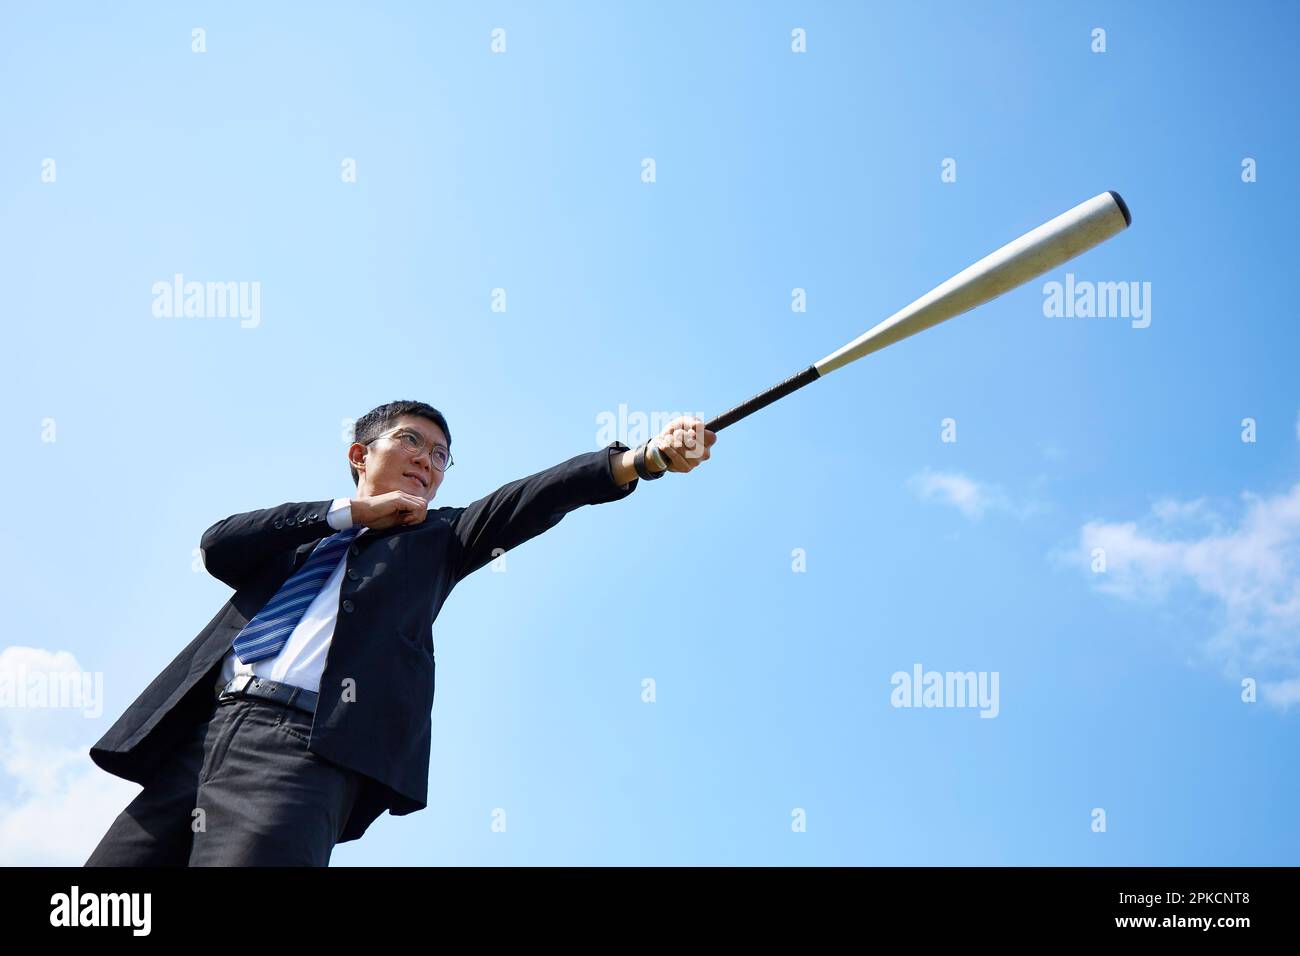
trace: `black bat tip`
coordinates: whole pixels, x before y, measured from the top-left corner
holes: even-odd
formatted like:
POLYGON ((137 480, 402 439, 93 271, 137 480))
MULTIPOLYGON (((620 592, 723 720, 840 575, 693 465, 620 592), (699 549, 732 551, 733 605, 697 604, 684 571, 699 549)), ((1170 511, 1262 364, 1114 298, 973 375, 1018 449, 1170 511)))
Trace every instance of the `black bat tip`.
POLYGON ((1130 211, 1127 205, 1121 196, 1113 190, 1109 190, 1108 193, 1112 198, 1124 216, 1126 227, 1131 226, 1132 219, 1130 211))

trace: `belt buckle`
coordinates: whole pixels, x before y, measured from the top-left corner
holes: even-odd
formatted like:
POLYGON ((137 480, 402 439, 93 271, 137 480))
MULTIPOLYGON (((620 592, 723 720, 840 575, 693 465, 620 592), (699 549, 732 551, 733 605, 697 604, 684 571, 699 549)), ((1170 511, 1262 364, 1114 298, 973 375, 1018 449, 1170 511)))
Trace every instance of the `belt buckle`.
POLYGON ((254 678, 251 674, 241 674, 235 676, 232 680, 227 683, 219 696, 219 700, 231 699, 240 694, 254 678))

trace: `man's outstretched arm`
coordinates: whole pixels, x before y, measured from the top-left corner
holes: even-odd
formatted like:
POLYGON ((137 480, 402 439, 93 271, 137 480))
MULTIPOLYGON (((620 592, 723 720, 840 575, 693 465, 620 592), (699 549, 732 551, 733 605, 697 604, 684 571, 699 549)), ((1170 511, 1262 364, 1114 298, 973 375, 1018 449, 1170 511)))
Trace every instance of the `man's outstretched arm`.
POLYGON ((553 527, 569 512, 581 506, 618 500, 632 493, 638 482, 634 472, 626 482, 618 482, 614 470, 614 459, 626 446, 616 442, 603 449, 578 455, 549 468, 506 484, 462 509, 456 509, 450 525, 457 545, 454 560, 454 581, 458 581, 489 563, 502 552, 507 551, 553 527))
MULTIPOLYGON (((458 581, 492 561, 495 557, 555 526, 569 512, 584 505, 620 500, 633 492, 639 480, 633 462, 635 451, 618 441, 597 452, 581 454, 553 467, 509 483, 457 512, 451 523, 458 546, 454 581, 458 581)), ((664 447, 672 471, 687 472, 709 457, 708 447, 717 439, 712 432, 703 432, 703 423, 693 419, 676 419, 654 440, 664 447), (696 423, 705 440, 700 442, 691 423, 696 423)))

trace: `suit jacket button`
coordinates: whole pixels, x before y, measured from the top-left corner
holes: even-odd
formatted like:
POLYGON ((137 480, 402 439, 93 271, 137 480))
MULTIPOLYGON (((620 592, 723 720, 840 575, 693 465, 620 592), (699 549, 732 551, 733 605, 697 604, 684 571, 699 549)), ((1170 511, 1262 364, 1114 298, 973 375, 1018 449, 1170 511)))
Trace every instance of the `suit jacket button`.
POLYGON ((350 545, 349 551, 351 555, 355 556, 359 554, 359 548, 356 544, 350 545))
POLYGON ((357 570, 353 568, 348 570, 347 575, 349 579, 354 581, 359 579, 360 576, 357 570))
POLYGON ((309 515, 309 519, 314 521, 318 518, 318 514, 316 513, 312 513, 309 515))
POLYGON ((349 600, 344 600, 342 604, 342 608, 345 612, 350 613, 353 611, 354 607, 353 603, 349 600))
POLYGON ((278 518, 273 522, 273 527, 278 530, 282 528, 284 523, 282 519, 278 518))

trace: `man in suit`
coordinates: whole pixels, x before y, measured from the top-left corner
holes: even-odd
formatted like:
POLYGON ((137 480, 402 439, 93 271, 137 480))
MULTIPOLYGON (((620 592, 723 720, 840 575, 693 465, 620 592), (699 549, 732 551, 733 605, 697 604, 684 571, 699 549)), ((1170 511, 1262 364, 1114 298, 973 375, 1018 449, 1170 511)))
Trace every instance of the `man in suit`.
POLYGON ((440 412, 423 402, 384 404, 358 419, 347 457, 357 496, 295 503, 227 517, 207 529, 200 542, 205 568, 236 592, 191 643, 163 670, 89 752, 97 766, 145 787, 111 825, 85 865, 327 865, 334 844, 358 839, 381 812, 405 815, 426 807, 435 675, 431 626, 454 585, 501 554, 551 528, 573 509, 626 498, 641 479, 656 480, 666 471, 688 472, 709 458, 716 436, 697 418, 681 417, 636 451, 617 441, 501 487, 466 507, 429 507, 451 463, 449 426, 440 412))

